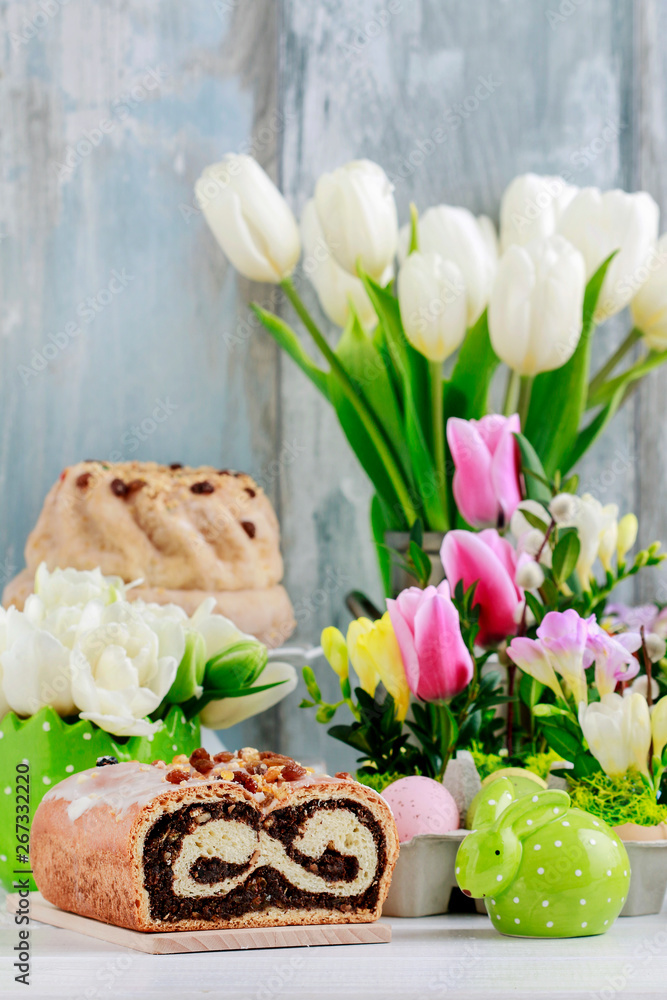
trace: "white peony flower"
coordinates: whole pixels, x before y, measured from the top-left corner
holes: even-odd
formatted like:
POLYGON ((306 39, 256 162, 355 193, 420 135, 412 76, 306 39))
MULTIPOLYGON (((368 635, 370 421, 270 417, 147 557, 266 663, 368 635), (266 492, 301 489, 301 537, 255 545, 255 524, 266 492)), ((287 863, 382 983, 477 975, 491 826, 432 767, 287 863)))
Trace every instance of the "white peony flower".
POLYGON ((44 561, 38 568, 35 575, 34 592, 45 612, 56 608, 76 606, 82 607, 92 600, 99 600, 106 605, 118 600, 124 600, 126 586, 120 577, 105 577, 99 568, 89 571, 82 571, 70 568, 49 571, 44 561))
POLYGON ((6 648, 6 624, 7 612, 5 608, 0 605, 0 721, 11 709, 11 708, 4 694, 2 656, 6 648))
POLYGON ((120 736, 147 735, 159 729, 162 723, 152 723, 146 717, 160 705, 172 685, 185 650, 184 626, 172 616, 154 614, 150 623, 130 603, 120 601, 105 607, 96 601, 88 605, 82 617, 80 636, 71 654, 72 695, 82 718, 88 719, 106 731, 120 736))

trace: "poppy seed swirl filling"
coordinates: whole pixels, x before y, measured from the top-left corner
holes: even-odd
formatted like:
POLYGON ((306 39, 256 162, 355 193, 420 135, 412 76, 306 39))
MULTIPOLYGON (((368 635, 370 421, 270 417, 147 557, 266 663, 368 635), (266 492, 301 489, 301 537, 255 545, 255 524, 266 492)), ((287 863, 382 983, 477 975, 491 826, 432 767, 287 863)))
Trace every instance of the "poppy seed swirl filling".
POLYGON ((231 918, 268 909, 326 909, 347 912, 354 908, 372 909, 377 905, 380 882, 387 861, 386 836, 369 809, 353 799, 338 798, 310 801, 273 810, 266 816, 247 803, 223 799, 190 804, 158 818, 146 835, 143 852, 144 882, 152 918, 164 921, 231 918))

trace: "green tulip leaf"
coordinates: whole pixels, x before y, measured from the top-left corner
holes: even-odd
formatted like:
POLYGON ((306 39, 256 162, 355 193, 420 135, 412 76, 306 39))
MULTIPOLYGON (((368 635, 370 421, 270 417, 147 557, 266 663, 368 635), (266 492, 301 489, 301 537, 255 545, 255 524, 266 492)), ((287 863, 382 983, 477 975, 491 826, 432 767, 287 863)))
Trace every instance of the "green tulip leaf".
POLYGON ((264 326, 278 344, 302 370, 324 396, 330 400, 328 387, 329 383, 328 374, 317 366, 313 362, 304 350, 295 332, 283 320, 256 304, 252 304, 251 307, 264 326))
POLYGON ((405 479, 409 481, 412 473, 411 458, 403 431, 401 414, 397 397, 382 355, 373 341, 364 330, 353 308, 335 352, 358 390, 369 406, 379 426, 384 433, 389 447, 394 451, 403 471, 405 479))
POLYGON ((464 419, 479 418, 487 412, 487 398, 493 375, 499 364, 499 359, 493 350, 489 335, 487 314, 486 309, 473 327, 469 328, 462 344, 449 382, 446 387, 445 410, 445 420, 452 416, 460 417, 464 419))
POLYGON ((281 680, 269 684, 238 687, 234 688, 228 687, 220 689, 206 689, 200 697, 191 699, 180 706, 187 720, 191 719, 198 715, 210 702, 254 695, 285 684, 288 680, 281 680))
POLYGON ((404 435, 410 457, 414 483, 423 507, 427 527, 431 530, 445 531, 449 527, 446 513, 441 498, 444 494, 446 484, 438 482, 438 477, 430 448, 431 443, 429 432, 431 426, 429 374, 429 366, 426 358, 413 348, 406 338, 402 325, 398 300, 387 290, 362 273, 360 276, 379 319, 385 346, 400 387, 400 402, 403 412, 404 435))
POLYGON ((522 433, 515 433, 515 438, 519 447, 523 475, 524 479, 526 498, 547 504, 551 498, 551 491, 548 478, 538 455, 529 440, 522 433))

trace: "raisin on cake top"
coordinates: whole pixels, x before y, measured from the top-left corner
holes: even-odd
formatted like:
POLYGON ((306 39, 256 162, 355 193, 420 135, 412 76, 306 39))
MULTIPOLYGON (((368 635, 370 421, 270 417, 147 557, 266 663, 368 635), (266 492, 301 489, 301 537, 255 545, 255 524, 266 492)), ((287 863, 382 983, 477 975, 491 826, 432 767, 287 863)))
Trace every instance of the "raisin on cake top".
POLYGON ((43 560, 50 569, 67 566, 86 570, 98 565, 104 574, 118 576, 127 582, 142 578, 148 586, 188 590, 227 591, 270 588, 280 582, 283 573, 278 522, 270 502, 262 489, 246 474, 210 467, 165 466, 152 462, 120 462, 85 461, 65 469, 48 494, 42 512, 26 546, 26 567, 32 574, 43 560))

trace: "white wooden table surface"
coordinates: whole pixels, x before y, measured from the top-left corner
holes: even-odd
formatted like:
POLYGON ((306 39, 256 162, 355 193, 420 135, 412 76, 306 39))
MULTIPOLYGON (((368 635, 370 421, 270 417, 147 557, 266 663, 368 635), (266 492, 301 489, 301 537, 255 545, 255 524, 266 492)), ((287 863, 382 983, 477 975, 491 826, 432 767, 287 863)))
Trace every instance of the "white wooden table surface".
POLYGON ((667 907, 659 916, 623 918, 603 937, 547 941, 503 937, 496 933, 485 916, 442 916, 411 920, 391 918, 392 944, 155 956, 136 953, 46 925, 31 924, 32 969, 30 989, 14 983, 11 951, 17 940, 16 928, 5 913, 0 920, 0 995, 39 998, 165 998, 221 997, 266 1000, 316 998, 435 1000, 445 997, 466 998, 581 997, 612 1000, 667 996, 667 907))

